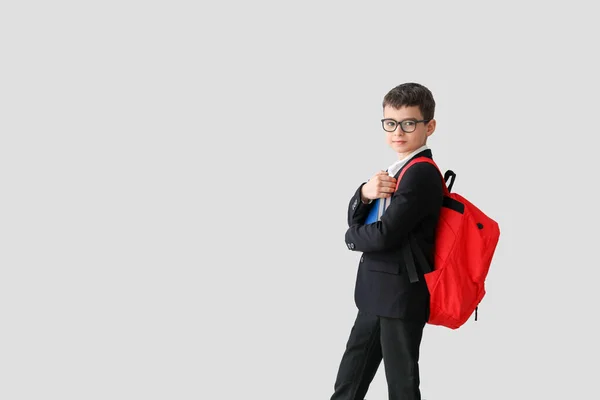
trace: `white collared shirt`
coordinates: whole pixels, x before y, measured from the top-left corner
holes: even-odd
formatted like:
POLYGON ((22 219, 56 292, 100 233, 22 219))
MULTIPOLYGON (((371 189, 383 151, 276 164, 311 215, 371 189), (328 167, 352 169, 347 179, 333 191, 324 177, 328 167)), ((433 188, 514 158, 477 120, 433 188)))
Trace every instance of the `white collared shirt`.
POLYGON ((418 153, 425 150, 429 148, 426 144, 425 144, 411 153, 401 160, 399 160, 390 165, 387 170, 389 175, 389 176, 394 177, 399 170, 404 166, 409 159, 418 153))

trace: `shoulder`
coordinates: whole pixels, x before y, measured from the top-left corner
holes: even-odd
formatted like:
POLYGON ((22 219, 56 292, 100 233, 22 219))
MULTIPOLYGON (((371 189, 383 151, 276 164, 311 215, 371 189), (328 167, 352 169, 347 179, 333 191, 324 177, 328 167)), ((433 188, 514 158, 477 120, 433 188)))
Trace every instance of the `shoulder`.
POLYGON ((427 162, 417 162, 407 168, 402 177, 399 184, 398 189, 418 186, 421 187, 441 187, 442 182, 442 178, 438 169, 435 165, 427 162))

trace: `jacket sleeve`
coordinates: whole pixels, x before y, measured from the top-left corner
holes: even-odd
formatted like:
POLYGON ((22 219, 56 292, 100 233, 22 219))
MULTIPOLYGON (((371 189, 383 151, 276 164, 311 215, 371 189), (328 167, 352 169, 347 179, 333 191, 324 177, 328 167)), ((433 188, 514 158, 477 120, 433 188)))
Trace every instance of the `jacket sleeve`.
POLYGON ((374 223, 365 225, 352 221, 345 235, 346 246, 351 250, 365 252, 384 251, 398 246, 406 235, 426 216, 442 206, 443 200, 443 181, 436 167, 427 163, 419 163, 410 167, 404 174, 393 196, 390 204, 383 214, 380 220, 374 223))
POLYGON ((372 203, 368 204, 363 203, 361 199, 361 190, 363 186, 367 182, 363 182, 358 188, 350 200, 348 207, 348 225, 349 227, 355 224, 363 224, 366 219, 371 208, 373 204, 372 203))

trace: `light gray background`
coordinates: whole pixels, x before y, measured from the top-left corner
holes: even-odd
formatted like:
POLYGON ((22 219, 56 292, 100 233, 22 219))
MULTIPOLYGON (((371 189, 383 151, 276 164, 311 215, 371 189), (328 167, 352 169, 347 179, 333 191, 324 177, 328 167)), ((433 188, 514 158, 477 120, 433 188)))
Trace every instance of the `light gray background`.
MULTIPOLYGON (((0 7, 0 399, 328 399, 355 314, 353 288, 359 254, 344 245, 348 201, 358 185, 397 158, 385 144, 380 125, 382 97, 395 85, 409 81, 421 82, 434 92, 438 127, 429 142, 439 167, 457 172, 455 188, 499 222, 502 232, 477 323, 472 320, 457 332, 428 326, 424 334, 421 363, 423 397, 428 400, 597 398, 597 223, 596 173, 598 92, 597 25, 592 8, 581 2, 348 2, 116 2, 3 2, 0 7)), ((366 399, 388 398, 382 366, 366 399)))

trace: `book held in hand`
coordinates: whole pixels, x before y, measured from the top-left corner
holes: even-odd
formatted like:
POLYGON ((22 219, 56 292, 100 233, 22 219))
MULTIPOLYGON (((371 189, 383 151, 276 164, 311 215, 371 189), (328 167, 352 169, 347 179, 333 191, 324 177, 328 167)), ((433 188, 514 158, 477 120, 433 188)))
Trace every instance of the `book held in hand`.
POLYGON ((389 198, 378 198, 373 201, 372 206, 368 215, 366 219, 365 224, 375 223, 380 220, 382 215, 389 205, 391 201, 391 197, 389 198))

